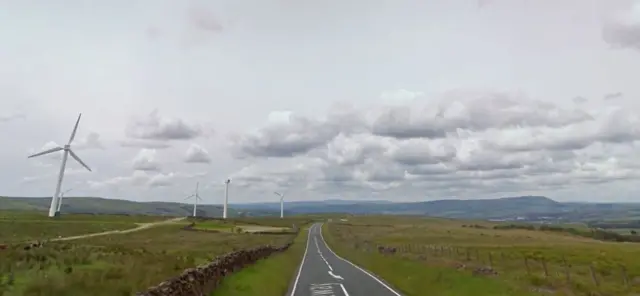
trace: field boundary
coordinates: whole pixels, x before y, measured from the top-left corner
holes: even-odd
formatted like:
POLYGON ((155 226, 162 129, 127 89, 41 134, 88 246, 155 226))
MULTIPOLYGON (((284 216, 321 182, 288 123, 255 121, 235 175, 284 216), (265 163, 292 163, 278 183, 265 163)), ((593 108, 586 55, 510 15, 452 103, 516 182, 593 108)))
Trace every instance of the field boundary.
POLYGON ((163 296, 170 295, 177 296, 206 295, 211 294, 226 276, 258 261, 274 254, 286 251, 294 242, 291 241, 284 245, 277 247, 269 245, 260 246, 252 249, 235 251, 218 257, 215 260, 208 264, 185 270, 181 275, 163 282, 156 286, 150 288, 144 292, 137 293, 136 296, 163 296))

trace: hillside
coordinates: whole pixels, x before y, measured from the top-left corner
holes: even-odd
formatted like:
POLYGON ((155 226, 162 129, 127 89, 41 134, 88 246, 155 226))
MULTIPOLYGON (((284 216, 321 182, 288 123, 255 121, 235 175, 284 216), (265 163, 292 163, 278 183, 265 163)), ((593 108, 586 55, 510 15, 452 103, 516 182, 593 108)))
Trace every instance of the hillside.
MULTIPOLYGON (((285 213, 292 214, 321 213, 371 214, 420 215, 437 217, 475 219, 495 219, 554 220, 579 221, 636 218, 640 217, 640 204, 636 203, 615 204, 611 203, 563 203, 541 196, 522 196, 491 199, 474 199, 470 200, 456 199, 419 202, 409 202, 395 203, 384 201, 326 201, 317 202, 295 201, 285 203, 285 213)), ((236 209, 268 211, 274 213, 279 211, 279 203, 255 203, 232 205, 236 209)))
MULTIPOLYGON (((84 213, 107 214, 120 214, 131 215, 135 214, 150 215, 175 216, 186 216, 192 214, 193 206, 189 204, 170 202, 138 202, 126 200, 91 197, 67 197, 63 198, 62 213, 84 213)), ((0 197, 0 210, 21 210, 48 211, 51 200, 51 197, 0 197)), ((197 210, 199 216, 214 217, 218 217, 222 216, 222 207, 217 205, 198 205, 197 210)), ((228 213, 234 216, 239 214, 230 208, 228 213)))

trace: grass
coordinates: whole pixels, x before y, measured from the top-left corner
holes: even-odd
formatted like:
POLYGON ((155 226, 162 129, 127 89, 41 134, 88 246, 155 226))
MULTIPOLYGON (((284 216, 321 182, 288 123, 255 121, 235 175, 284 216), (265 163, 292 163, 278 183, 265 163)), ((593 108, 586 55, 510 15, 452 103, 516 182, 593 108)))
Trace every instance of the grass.
POLYGON ((240 296, 278 296, 285 295, 288 289, 289 284, 297 269, 302 259, 307 241, 307 229, 301 229, 292 246, 286 251, 282 253, 273 255, 256 263, 224 279, 219 287, 212 295, 215 296, 225 296, 229 295, 240 296))
POLYGON ((640 287, 634 285, 640 278, 640 244, 605 242, 564 233, 517 229, 507 230, 492 229, 495 223, 436 219, 398 217, 360 217, 350 219, 348 224, 330 223, 325 226, 325 238, 337 253, 381 276, 407 295, 422 295, 421 291, 427 290, 433 295, 531 295, 532 291, 558 295, 590 295, 596 291, 600 295, 631 295, 640 292, 640 287), (498 276, 472 275, 478 268, 490 266, 498 272, 498 276), (376 250, 377 246, 394 247, 398 250, 394 255, 383 255, 376 250), (475 224, 479 227, 467 227, 475 224))
POLYGON ((47 221, 25 220, 0 220, 0 244, 9 244, 25 242, 37 240, 45 240, 53 238, 79 235, 83 234, 135 228, 137 225, 133 223, 123 222, 95 222, 73 221, 47 221))
MULTIPOLYGON (((130 295, 179 274, 184 270, 210 261, 217 256, 236 250, 266 244, 280 245, 291 239, 291 235, 266 235, 198 232, 182 230, 183 224, 178 223, 158 226, 136 232, 93 237, 64 242, 49 242, 42 247, 27 251, 18 246, 0 251, 0 295, 130 295)), ((40 229, 48 229, 49 225, 66 224, 67 231, 81 234, 94 225, 102 222, 82 223, 67 221, 52 221, 38 222, 16 219, 13 223, 37 223, 31 226, 35 230, 40 229)), ((94 217, 96 221, 109 221, 102 223, 107 225, 132 224, 133 220, 123 219, 127 222, 119 222, 119 216, 94 217)))

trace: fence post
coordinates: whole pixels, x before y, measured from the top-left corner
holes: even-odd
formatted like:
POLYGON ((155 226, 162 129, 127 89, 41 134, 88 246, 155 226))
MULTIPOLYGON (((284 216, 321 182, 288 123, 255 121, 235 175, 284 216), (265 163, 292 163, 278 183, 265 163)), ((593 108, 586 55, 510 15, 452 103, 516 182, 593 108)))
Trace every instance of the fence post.
POLYGON ((469 261, 471 260, 470 253, 470 251, 468 247, 466 250, 466 260, 469 261))
POLYGON ((562 258, 565 274, 566 280, 569 285, 571 282, 570 270, 570 266, 567 262, 565 257, 563 254, 562 258))
POLYGON ((530 275, 530 268, 528 263, 528 259, 525 254, 524 259, 524 264, 526 268, 527 274, 530 275))
POLYGON ((597 277, 596 273, 593 267, 593 264, 590 264, 589 267, 591 275, 593 281, 596 286, 599 286, 600 284, 597 277))
POLYGON ((627 274, 626 267, 624 265, 620 265, 622 273, 623 278, 623 282, 625 286, 625 287, 629 287, 628 275, 627 274))
POLYGON ((492 252, 489 252, 488 256, 489 262, 489 266, 492 267, 493 267, 493 263, 492 252))
POLYGON ((544 272, 545 278, 548 278, 549 275, 546 262, 546 260, 543 256, 543 258, 541 258, 541 262, 544 272))

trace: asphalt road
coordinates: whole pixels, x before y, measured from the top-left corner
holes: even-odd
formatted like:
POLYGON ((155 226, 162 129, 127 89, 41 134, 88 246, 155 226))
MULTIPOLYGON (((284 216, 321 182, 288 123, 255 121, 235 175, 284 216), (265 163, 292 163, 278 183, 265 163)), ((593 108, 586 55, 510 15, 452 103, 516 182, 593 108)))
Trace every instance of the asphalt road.
POLYGON ((401 296, 401 294, 395 291, 387 284, 369 272, 342 258, 337 256, 328 246, 324 240, 321 231, 322 224, 316 223, 309 230, 309 237, 304 255, 301 264, 294 280, 289 289, 288 296, 401 296))

